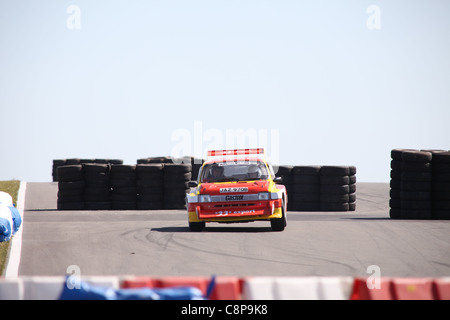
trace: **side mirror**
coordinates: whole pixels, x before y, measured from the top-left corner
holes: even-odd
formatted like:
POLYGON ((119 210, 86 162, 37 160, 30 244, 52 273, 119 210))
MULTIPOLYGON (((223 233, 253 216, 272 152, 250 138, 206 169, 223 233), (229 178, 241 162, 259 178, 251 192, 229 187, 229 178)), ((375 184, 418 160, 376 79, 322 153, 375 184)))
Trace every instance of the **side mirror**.
POLYGON ((189 187, 197 187, 198 185, 197 181, 189 181, 188 184, 189 187))
POLYGON ((282 183, 283 180, 282 177, 276 177, 272 180, 276 183, 282 183))

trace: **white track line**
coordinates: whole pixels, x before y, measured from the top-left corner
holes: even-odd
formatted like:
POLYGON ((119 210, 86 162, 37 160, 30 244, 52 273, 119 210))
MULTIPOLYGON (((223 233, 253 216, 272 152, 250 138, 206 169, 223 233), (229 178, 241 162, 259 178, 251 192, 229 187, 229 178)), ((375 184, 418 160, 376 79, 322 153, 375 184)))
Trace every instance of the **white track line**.
POLYGON ((18 231, 13 237, 11 241, 11 246, 9 255, 8 262, 5 274, 5 278, 13 278, 18 277, 19 266, 20 262, 21 255, 22 239, 22 232, 24 225, 24 214, 25 202, 26 182, 22 181, 21 180, 20 185, 18 192, 17 201, 17 208, 20 214, 22 219, 22 223, 18 231))

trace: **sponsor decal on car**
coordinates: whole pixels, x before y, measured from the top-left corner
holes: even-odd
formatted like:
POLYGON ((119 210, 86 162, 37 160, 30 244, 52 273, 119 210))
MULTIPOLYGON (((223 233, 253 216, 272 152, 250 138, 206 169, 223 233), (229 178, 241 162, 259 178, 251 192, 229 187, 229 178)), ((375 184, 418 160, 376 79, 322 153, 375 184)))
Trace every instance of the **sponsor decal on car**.
POLYGON ((220 211, 216 212, 216 215, 219 216, 226 216, 230 214, 242 214, 255 213, 255 212, 254 208, 253 210, 244 210, 230 211, 224 210, 226 211, 220 211))
POLYGON ((244 195, 227 195, 226 197, 225 195, 225 200, 228 201, 239 201, 244 199, 244 195))

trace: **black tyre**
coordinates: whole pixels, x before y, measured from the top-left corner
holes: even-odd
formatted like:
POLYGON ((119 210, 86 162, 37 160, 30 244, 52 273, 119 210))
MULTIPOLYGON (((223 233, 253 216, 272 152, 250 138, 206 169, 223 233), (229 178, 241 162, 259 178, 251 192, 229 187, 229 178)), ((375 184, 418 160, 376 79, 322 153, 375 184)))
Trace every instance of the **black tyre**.
POLYGON ((440 163, 449 165, 450 163, 450 152, 438 152, 440 153, 435 153, 433 154, 433 158, 432 160, 433 164, 436 163, 440 163))
POLYGON ((429 181, 401 181, 400 185, 400 189, 403 191, 430 191, 431 189, 431 182, 429 181))
POLYGON ((428 182, 432 180, 432 176, 431 171, 429 172, 402 172, 401 176, 401 180, 404 181, 411 181, 424 182, 428 182))
POLYGON ((417 151, 414 149, 406 149, 398 148, 396 149, 392 149, 391 152, 391 158, 394 160, 402 161, 402 154, 407 151, 417 151))
POLYGON ((165 164, 164 167, 164 172, 167 174, 180 174, 192 172, 192 168, 191 164, 165 164))
POLYGON ((432 158, 432 153, 430 152, 424 152, 416 150, 412 151, 406 151, 402 153, 402 161, 413 162, 421 162, 425 163, 427 162, 431 162, 432 158))
POLYGON ((285 204, 284 200, 283 199, 282 206, 282 217, 280 218, 275 218, 270 220, 272 231, 278 231, 276 232, 283 231, 285 228, 287 223, 286 223, 285 204))
POLYGON ((111 209, 114 210, 135 210, 137 209, 137 205, 135 201, 116 201, 112 200, 111 203, 111 209))
POLYGON ((60 210, 82 210, 85 208, 85 204, 84 201, 71 202, 59 201, 58 199, 57 205, 57 209, 60 210))
POLYGON ((351 193, 349 185, 322 185, 321 188, 321 193, 324 194, 346 194, 351 193))
POLYGON ((402 209, 400 210, 401 214, 401 219, 422 219, 426 220, 427 219, 431 219, 432 215, 432 211, 430 210, 425 209, 419 210, 421 209, 416 210, 412 209, 402 209))
POLYGON ((287 191, 289 192, 290 190, 291 192, 287 194, 311 193, 319 193, 320 191, 320 185, 318 184, 296 184, 298 185, 294 185, 290 188, 292 189, 287 191))
POLYGON ((304 201, 300 202, 296 202, 295 200, 290 200, 288 204, 289 208, 289 210, 294 211, 303 211, 301 212, 308 211, 318 211, 320 210, 320 206, 319 202, 315 201, 316 202, 308 202, 304 201))
POLYGON ((400 191, 399 196, 400 194, 399 198, 402 200, 413 201, 430 201, 431 199, 431 194, 430 192, 426 192, 416 191, 418 192, 410 191, 400 191))
POLYGON ((321 167, 322 166, 294 166, 292 169, 292 174, 295 175, 317 175, 320 173, 321 167))
POLYGON ((289 198, 290 199, 294 202, 319 202, 320 200, 320 194, 318 193, 292 193, 289 198))
POLYGON ((84 175, 82 171, 82 165, 64 165, 66 166, 62 166, 58 167, 57 171, 58 181, 65 181, 63 182, 73 181, 84 180, 84 175))
POLYGON ((139 199, 138 200, 136 204, 138 210, 158 210, 163 209, 163 203, 162 201, 156 202, 143 201, 139 199))
POLYGON ((431 172, 431 163, 427 162, 409 162, 403 161, 400 170, 404 171, 421 172, 431 172))
POLYGON ((356 209, 356 202, 349 202, 348 205, 349 205, 349 209, 347 210, 351 211, 355 211, 356 209))
POLYGON ((350 180, 349 176, 327 175, 329 176, 321 176, 320 181, 322 185, 346 185, 350 184, 350 180))
POLYGON ((189 222, 189 230, 192 232, 202 232, 204 230, 205 226, 205 222, 189 222))
POLYGON ((350 202, 349 198, 349 194, 321 194, 320 197, 320 202, 323 203, 346 203, 350 202))
POLYGON ((450 210, 434 210, 432 214, 432 218, 434 219, 443 220, 450 220, 450 210))
POLYGON ((85 204, 85 210, 110 210, 111 205, 110 201, 96 201, 92 202, 90 201, 86 201, 85 204))
POLYGON ((320 203, 320 210, 323 211, 349 211, 349 204, 348 202, 340 203, 330 203, 322 202, 324 203, 320 203))
POLYGON ((192 173, 190 172, 186 173, 169 173, 171 174, 166 173, 164 176, 164 180, 165 182, 176 181, 174 182, 181 181, 190 181, 192 177, 192 173))
POLYGON ((292 178, 292 183, 293 185, 302 184, 320 184, 321 180, 319 175, 293 175, 292 178))
POLYGON ((390 218, 393 219, 400 219, 401 217, 401 210, 398 208, 391 208, 390 211, 390 218))
MULTIPOLYGON (((322 166, 320 170, 320 174, 323 175, 335 175, 346 176, 350 175, 350 167, 348 166, 322 166)), ((354 167, 351 168, 355 168, 355 170, 351 170, 355 172, 356 172, 356 168, 354 167)))

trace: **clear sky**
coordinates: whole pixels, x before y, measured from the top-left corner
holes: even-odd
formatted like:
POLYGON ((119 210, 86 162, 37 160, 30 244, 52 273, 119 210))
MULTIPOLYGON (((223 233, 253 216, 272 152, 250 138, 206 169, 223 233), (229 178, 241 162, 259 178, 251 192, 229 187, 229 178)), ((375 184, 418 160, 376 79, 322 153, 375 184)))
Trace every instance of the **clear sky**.
POLYGON ((51 181, 52 160, 71 158, 118 158, 131 165, 139 158, 183 153, 205 157, 207 148, 266 146, 270 158, 281 164, 304 165, 356 165, 358 181, 389 182, 390 149, 399 147, 450 149, 450 1, 376 0, 311 1, 289 0, 152 0, 144 1, 30 0, 0 1, 0 146, 0 180, 51 181))

